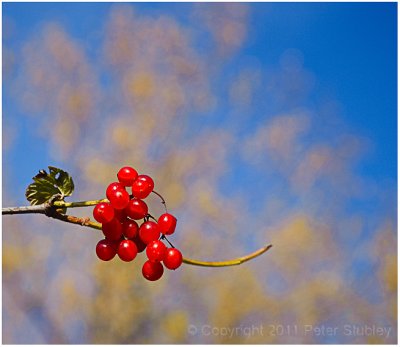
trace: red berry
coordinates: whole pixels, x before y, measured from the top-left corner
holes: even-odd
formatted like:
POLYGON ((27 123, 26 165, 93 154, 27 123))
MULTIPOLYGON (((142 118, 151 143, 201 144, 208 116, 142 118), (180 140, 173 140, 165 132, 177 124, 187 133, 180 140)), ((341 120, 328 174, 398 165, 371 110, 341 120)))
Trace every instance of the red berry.
POLYGON ((140 238, 138 234, 136 237, 131 239, 136 244, 138 252, 139 253, 143 252, 146 248, 147 246, 140 238))
POLYGON ((154 186, 154 182, 152 178, 146 175, 139 175, 134 183, 133 182, 132 189, 132 193, 136 198, 143 199, 147 197, 153 190, 154 186))
POLYGON ((118 252, 118 248, 120 243, 123 239, 123 237, 120 238, 120 239, 113 241, 115 240, 108 240, 111 241, 112 245, 112 247, 114 247, 116 253, 118 252))
POLYGON ((122 235, 122 225, 118 219, 114 217, 110 222, 102 224, 102 229, 104 236, 105 234, 106 239, 113 241, 119 241, 122 235))
POLYGON ((126 166, 126 167, 121 168, 117 174, 118 179, 121 184, 125 186, 132 186, 132 185, 137 178, 138 177, 138 173, 137 172, 134 168, 126 166))
POLYGON ((165 213, 160 216, 158 220, 158 224, 160 229, 160 232, 166 235, 169 235, 174 233, 176 227, 177 221, 177 219, 172 215, 168 213, 165 213))
POLYGON ((115 218, 119 220, 122 224, 123 223, 127 220, 127 214, 125 210, 125 209, 120 210, 116 209, 114 211, 115 218))
POLYGON ((150 281, 155 281, 159 279, 160 279, 163 274, 164 270, 162 264, 159 262, 153 262, 149 260, 144 263, 144 264, 142 268, 142 273, 145 278, 150 281))
POLYGON ((130 200, 125 210, 128 216, 129 217, 133 219, 138 220, 143 218, 146 216, 148 212, 148 208, 145 202, 139 199, 135 199, 130 200))
POLYGON ((167 248, 162 241, 158 240, 156 240, 149 243, 146 249, 146 253, 148 257, 149 260, 153 261, 157 261, 159 262, 163 260, 166 252, 167 248))
POLYGON ((110 201, 110 194, 116 190, 125 189, 125 186, 118 182, 113 182, 107 187, 106 192, 106 196, 110 201))
POLYGON ((183 258, 181 253, 178 249, 174 248, 168 248, 165 253, 165 255, 163 261, 164 265, 169 269, 174 270, 178 268, 182 263, 183 258))
POLYGON ((115 245, 112 241, 105 239, 103 239, 98 242, 96 246, 96 253, 99 259, 106 261, 113 259, 117 252, 115 245))
POLYGON ((93 215, 96 221, 100 223, 106 223, 111 221, 114 217, 114 208, 108 203, 100 203, 95 206, 95 207, 93 211, 93 215))
POLYGON ((128 206, 130 199, 128 192, 124 189, 121 189, 110 192, 108 199, 109 199, 111 204, 114 208, 115 209, 121 210, 128 206))
POLYGON ((160 236, 160 232, 157 223, 150 221, 149 221, 142 224, 139 229, 139 234, 140 238, 145 244, 149 244, 152 241, 157 240, 160 236))
POLYGON ((128 219, 123 223, 122 227, 124 236, 129 239, 132 239, 138 236, 138 232, 139 228, 138 224, 135 221, 128 219))
POLYGON ((118 249, 118 256, 119 256, 121 260, 128 262, 133 260, 136 256, 138 252, 136 245, 133 241, 129 240, 124 240, 120 242, 118 249))

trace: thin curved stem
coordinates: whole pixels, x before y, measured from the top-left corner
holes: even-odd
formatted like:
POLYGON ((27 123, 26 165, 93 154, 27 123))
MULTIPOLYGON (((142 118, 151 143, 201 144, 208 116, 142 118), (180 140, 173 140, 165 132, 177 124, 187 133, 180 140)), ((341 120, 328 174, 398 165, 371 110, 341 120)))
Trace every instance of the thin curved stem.
MULTIPOLYGON (((55 208, 68 207, 80 207, 93 206, 100 202, 108 202, 107 198, 100 200, 96 200, 77 202, 72 202, 68 203, 61 201, 56 201, 51 204, 47 203, 39 205, 30 206, 14 207, 2 208, 2 215, 35 213, 44 214, 49 217, 65 222, 100 230, 102 229, 102 225, 99 223, 91 221, 88 217, 84 218, 60 213, 55 208)), ((222 267, 239 265, 245 262, 255 258, 261 255, 270 249, 273 245, 268 245, 248 255, 233 259, 222 261, 203 261, 187 258, 183 258, 183 263, 190 265, 206 267, 222 267)))
POLYGON ((167 238, 164 234, 162 234, 161 239, 166 241, 170 246, 170 247, 175 248, 175 247, 167 238))
MULTIPOLYGON (((270 249, 273 245, 268 245, 254 252, 244 256, 237 258, 229 260, 221 261, 203 261, 187 258, 183 258, 183 263, 190 265, 200 266, 205 267, 223 267, 239 265, 245 262, 255 258, 261 255, 270 249)), ((91 221, 89 218, 81 218, 69 215, 64 215, 57 212, 50 216, 50 217, 66 222, 80 225, 92 228, 101 230, 101 224, 96 222, 91 221)), ((171 243, 170 246, 174 247, 171 243)), ((167 240, 168 244, 170 242, 167 240)))
POLYGON ((255 258, 259 256, 269 250, 272 246, 271 244, 270 244, 250 254, 237 258, 229 260, 223 261, 201 261, 192 259, 184 258, 182 262, 191 265, 207 267, 222 267, 238 265, 255 258))
POLYGON ((162 195, 159 193, 153 190, 152 193, 156 195, 161 199, 161 202, 164 206, 165 212, 168 213, 166 202, 162 195))
POLYGON ((73 202, 57 201, 53 202, 53 206, 64 208, 63 207, 69 208, 95 206, 96 205, 103 202, 109 202, 109 200, 107 199, 102 199, 98 200, 91 200, 85 201, 73 202))

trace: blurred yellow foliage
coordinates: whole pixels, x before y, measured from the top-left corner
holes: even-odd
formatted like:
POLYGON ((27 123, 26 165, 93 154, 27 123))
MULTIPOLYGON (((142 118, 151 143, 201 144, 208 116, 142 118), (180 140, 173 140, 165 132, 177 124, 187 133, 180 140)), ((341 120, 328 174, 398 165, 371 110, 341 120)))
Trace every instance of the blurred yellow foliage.
POLYGON ((186 337, 188 324, 187 313, 183 310, 176 310, 178 311, 173 311, 167 314, 164 318, 162 322, 162 327, 165 334, 169 335, 172 341, 184 341, 185 337, 186 337))
POLYGON ((147 99, 151 97, 154 92, 154 82, 152 76, 148 73, 142 72, 138 75, 135 75, 130 82, 128 87, 133 97, 137 98, 138 100, 147 99))

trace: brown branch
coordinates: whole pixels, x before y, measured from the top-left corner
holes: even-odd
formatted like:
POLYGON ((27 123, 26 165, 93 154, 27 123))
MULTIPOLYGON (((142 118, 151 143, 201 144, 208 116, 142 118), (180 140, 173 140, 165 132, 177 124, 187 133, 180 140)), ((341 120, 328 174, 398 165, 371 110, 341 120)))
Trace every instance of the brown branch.
MULTIPOLYGON (((47 203, 40 205, 17 207, 3 208, 1 213, 5 215, 10 214, 20 214, 35 213, 44 214, 49 217, 65 222, 100 230, 102 229, 102 225, 99 223, 91 221, 89 217, 78 217, 61 213, 57 211, 61 204, 57 201, 57 206, 50 203, 47 203)), ((268 245, 247 255, 234 259, 222 261, 203 261, 187 258, 183 258, 183 263, 190 265, 209 267, 222 267, 239 265, 257 257, 269 250, 273 245, 268 245)), ((79 202, 80 207, 87 206, 84 202, 79 202)), ((69 203, 69 207, 79 207, 72 205, 75 203, 69 203)))
POLYGON ((47 216, 62 221, 73 224, 89 227, 95 229, 101 230, 102 228, 101 224, 96 222, 91 221, 90 218, 86 217, 78 217, 70 215, 62 214, 58 212, 55 211, 47 216))
MULTIPOLYGON (((56 204, 52 205, 49 203, 44 203, 44 204, 29 206, 16 207, 12 207, 2 208, 2 215, 21 214, 36 213, 40 214, 44 214, 49 217, 73 224, 90 227, 96 229, 101 229, 101 224, 96 222, 91 221, 88 217, 83 218, 60 213, 57 209, 60 204, 56 204)), ((80 202, 77 204, 81 204, 81 207, 85 206, 80 202)), ((70 205, 72 203, 66 203, 70 205)))
POLYGON ((46 212, 46 208, 49 206, 46 204, 42 204, 40 205, 27 206, 17 207, 12 207, 2 208, 2 213, 3 215, 16 214, 21 214, 36 213, 45 214, 46 212))

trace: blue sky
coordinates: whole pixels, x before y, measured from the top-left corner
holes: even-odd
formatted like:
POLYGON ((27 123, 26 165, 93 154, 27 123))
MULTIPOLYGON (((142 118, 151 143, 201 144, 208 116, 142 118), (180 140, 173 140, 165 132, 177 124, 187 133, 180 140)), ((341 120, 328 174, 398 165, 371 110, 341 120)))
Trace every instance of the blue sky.
MULTIPOLYGON (((397 60, 396 53, 397 33, 396 3, 255 3, 250 6, 250 19, 247 39, 238 54, 224 63, 223 72, 214 82, 214 89, 221 99, 217 108, 213 110, 207 122, 203 124, 202 118, 192 118, 192 133, 215 126, 223 128, 228 124, 235 111, 224 99, 224 83, 235 75, 236 71, 244 67, 253 68, 252 64, 266 71, 277 69, 282 55, 289 50, 300 52, 304 69, 314 76, 315 84, 312 90, 298 102, 294 101, 289 107, 307 107, 317 114, 327 100, 334 100, 345 131, 369 140, 368 152, 354 168, 362 179, 375 181, 382 190, 397 181, 397 60)), ((48 22, 60 23, 70 35, 84 46, 89 57, 95 61, 101 49, 102 34, 112 3, 3 3, 3 17, 13 23, 12 38, 4 41, 5 45, 16 52, 48 22)), ((64 168, 69 164, 61 162, 51 155, 47 141, 32 130, 37 126, 35 118, 24 117, 18 99, 10 96, 9 89, 6 84, 3 93, 3 132, 8 123, 19 131, 10 150, 3 154, 3 168, 11 168, 13 177, 13 195, 17 203, 25 203, 24 190, 37 170, 50 164, 64 168)), ((232 157, 234 169, 225 176, 220 187, 224 194, 256 194, 261 190, 267 194, 278 191, 286 185, 278 175, 266 176, 232 157), (245 187, 237 184, 239 175, 255 182, 248 193, 245 187)), ((163 3, 138 3, 133 5, 137 14, 154 17, 169 15, 181 22, 185 26, 197 28, 189 16, 193 4, 163 3)), ((243 136, 251 133, 268 117, 287 111, 289 105, 276 103, 260 94, 253 106, 246 110, 250 117, 248 122, 239 124, 243 136)), ((348 201, 349 210, 365 212, 374 211, 376 200, 365 199, 361 201, 348 201)), ((319 121, 317 116, 314 120, 316 125, 308 141, 311 143, 325 137, 323 121, 319 121)), ((208 47, 208 37, 200 32, 197 44, 201 47, 208 47)), ((333 143, 340 130, 332 130, 327 141, 333 143)), ((299 202, 296 196, 289 196, 294 205, 310 204, 304 201, 299 202)), ((260 207, 257 200, 249 199, 249 205, 256 210, 260 207)))
MULTIPOLYGON (((396 46, 396 3, 258 3, 252 5, 250 37, 237 61, 232 62, 231 67, 235 69, 246 55, 255 55, 265 66, 276 64, 283 52, 289 48, 301 51, 304 59, 304 67, 317 76, 318 84, 307 102, 316 103, 320 100, 333 97, 340 103, 344 118, 351 128, 372 140, 374 144, 374 152, 362 166, 364 174, 380 178, 395 178, 397 165, 396 156, 397 133, 396 46)), ((60 22, 76 39, 83 41, 90 51, 96 52, 98 39, 95 34, 91 34, 88 40, 87 32, 99 31, 106 19, 111 3, 3 3, 3 16, 12 20, 16 26, 14 36, 6 45, 17 48, 33 34, 46 21, 60 22)), ((156 16, 162 13, 171 15, 187 23, 186 13, 190 10, 190 4, 146 3, 139 3, 134 5, 137 13, 156 16)), ((7 114, 18 114, 17 105, 9 100, 8 89, 3 94, 4 121, 8 121, 7 114)), ((28 135, 20 137, 18 141, 29 143, 31 134, 22 129, 28 135)), ((42 152, 41 144, 36 144, 32 149, 42 152)), ((18 153, 8 153, 14 158, 19 157, 18 153)), ((4 159, 6 164, 10 160, 7 154, 4 159)), ((21 149, 17 144, 14 151, 21 149)), ((49 158, 43 157, 43 163, 49 158)))

